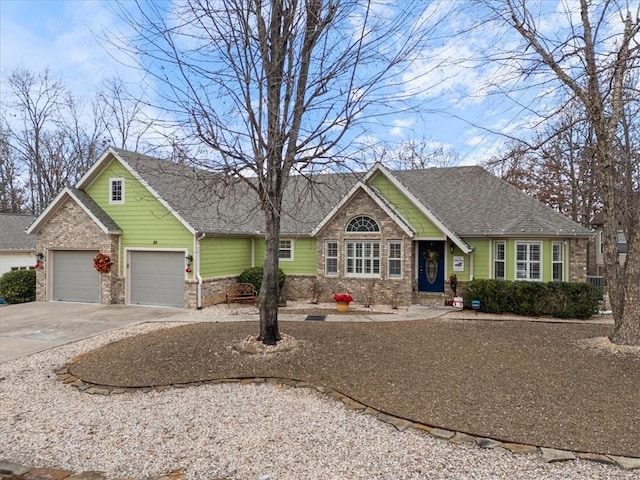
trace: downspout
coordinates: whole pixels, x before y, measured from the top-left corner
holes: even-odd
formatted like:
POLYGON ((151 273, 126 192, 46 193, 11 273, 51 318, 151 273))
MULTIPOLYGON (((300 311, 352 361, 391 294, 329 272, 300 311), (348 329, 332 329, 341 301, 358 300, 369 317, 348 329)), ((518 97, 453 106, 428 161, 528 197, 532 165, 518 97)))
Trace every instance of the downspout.
POLYGON ((469 280, 472 281, 474 278, 474 251, 472 250, 469 255, 470 257, 470 276, 469 280))
POLYGON ((197 310, 202 310, 202 287, 203 281, 200 270, 200 242, 206 235, 204 232, 199 235, 201 236, 196 236, 195 252, 195 272, 198 283, 197 284, 197 310))

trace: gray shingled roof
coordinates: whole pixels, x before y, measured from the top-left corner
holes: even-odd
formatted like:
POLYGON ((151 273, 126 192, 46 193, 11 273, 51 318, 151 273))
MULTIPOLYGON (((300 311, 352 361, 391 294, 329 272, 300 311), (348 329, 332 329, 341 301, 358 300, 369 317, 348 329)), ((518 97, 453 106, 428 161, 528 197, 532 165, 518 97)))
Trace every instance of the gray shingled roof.
POLYGON ((487 236, 559 235, 568 236, 591 236, 590 231, 478 166, 463 167, 435 168, 420 170, 393 171, 393 174, 417 199, 455 233, 462 237, 487 236))
MULTIPOLYGON (((264 216, 259 206, 256 192, 245 183, 237 180, 232 184, 222 175, 167 161, 118 149, 112 149, 126 162, 170 205, 172 209, 197 231, 209 233, 228 234, 252 234, 265 231, 264 216)), ((281 234, 309 234, 313 229, 349 190, 357 180, 356 174, 325 174, 313 176, 311 182, 299 176, 291 177, 284 194, 281 234)))
MULTIPOLYGON (((451 231, 462 237, 485 236, 512 236, 535 235, 590 236, 588 230, 478 166, 396 171, 391 172, 405 187, 451 231)), ((240 180, 230 186, 223 175, 119 149, 112 149, 125 161, 197 232, 246 235, 264 231, 264 217, 258 205, 256 192, 240 180)), ((309 234, 364 174, 318 174, 310 178, 292 175, 285 191, 281 227, 281 234, 309 234)))
POLYGON ((87 193, 81 190, 73 188, 68 188, 78 199, 89 210, 93 216, 101 222, 109 232, 113 233, 122 231, 118 225, 87 193))
POLYGON ((31 215, 0 213, 0 250, 33 250, 36 246, 36 235, 28 235, 25 231, 36 217, 31 215))

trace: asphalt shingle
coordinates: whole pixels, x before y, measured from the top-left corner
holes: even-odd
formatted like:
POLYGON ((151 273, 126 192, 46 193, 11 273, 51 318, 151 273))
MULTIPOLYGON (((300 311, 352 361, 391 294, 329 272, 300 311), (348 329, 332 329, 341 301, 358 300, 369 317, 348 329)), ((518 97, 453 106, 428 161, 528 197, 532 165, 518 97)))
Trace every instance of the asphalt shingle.
POLYGON ((36 217, 31 215, 0 213, 0 250, 28 250, 35 249, 36 245, 36 239, 35 235, 28 235, 25 231, 36 217))

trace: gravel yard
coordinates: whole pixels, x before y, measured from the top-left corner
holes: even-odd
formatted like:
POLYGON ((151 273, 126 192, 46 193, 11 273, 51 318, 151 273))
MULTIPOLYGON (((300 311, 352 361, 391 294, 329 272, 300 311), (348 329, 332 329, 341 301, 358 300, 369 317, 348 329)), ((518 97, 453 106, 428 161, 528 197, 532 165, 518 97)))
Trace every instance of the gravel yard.
POLYGON ((265 356, 233 354, 229 346, 257 330, 256 323, 147 324, 105 334, 0 365, 0 458, 24 464, 106 472, 109 478, 152 478, 180 468, 188 479, 226 478, 235 480, 336 479, 638 479, 638 473, 582 460, 547 465, 538 455, 514 455, 501 448, 490 450, 472 444, 454 445, 417 430, 398 431, 391 425, 350 409, 315 390, 269 385, 220 384, 106 396, 85 394, 56 380, 53 370, 80 353, 76 374, 101 384, 156 385, 228 376, 281 376, 322 383, 382 410, 447 428, 519 441, 538 439, 551 446, 638 456, 638 393, 640 361, 637 355, 617 355, 580 346, 579 341, 605 333, 606 326, 561 326, 433 320, 428 322, 370 323, 281 322, 281 330, 303 342, 298 350, 265 356), (464 375, 469 365, 475 365, 475 373, 464 375), (486 384, 491 381, 499 383, 497 391, 486 384), (615 401, 617 395, 627 395, 623 402, 615 401))

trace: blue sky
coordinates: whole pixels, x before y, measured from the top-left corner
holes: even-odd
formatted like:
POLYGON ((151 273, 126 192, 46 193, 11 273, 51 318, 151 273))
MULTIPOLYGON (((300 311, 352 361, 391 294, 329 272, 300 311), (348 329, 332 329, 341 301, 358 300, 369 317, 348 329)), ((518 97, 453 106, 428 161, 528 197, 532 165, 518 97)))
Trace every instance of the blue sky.
MULTIPOLYGON (((117 29, 119 21, 104 0, 0 0, 0 65, 3 75, 21 65, 36 72, 48 67, 53 75, 61 78, 76 96, 90 96, 105 78, 118 75, 131 82, 135 82, 139 73, 119 63, 120 53, 99 38, 105 31, 117 29)), ((462 164, 475 164, 498 152, 506 141, 504 137, 487 133, 486 129, 509 132, 523 118, 481 89, 480 85, 492 76, 500 75, 494 69, 486 67, 472 70, 458 65, 445 72, 432 71, 425 79, 433 84, 427 97, 426 108, 418 114, 400 115, 387 123, 386 130, 376 134, 391 142, 399 143, 406 140, 429 138, 435 147, 440 146, 454 149, 460 156, 462 164), (479 128, 455 117, 460 117, 485 128, 479 128)), ((469 46, 487 41, 480 32, 474 41, 443 40, 435 52, 439 58, 474 56, 469 46)), ((416 65, 416 69, 423 68, 428 72, 431 65, 416 65)), ((462 14, 455 21, 462 22, 462 14)))

